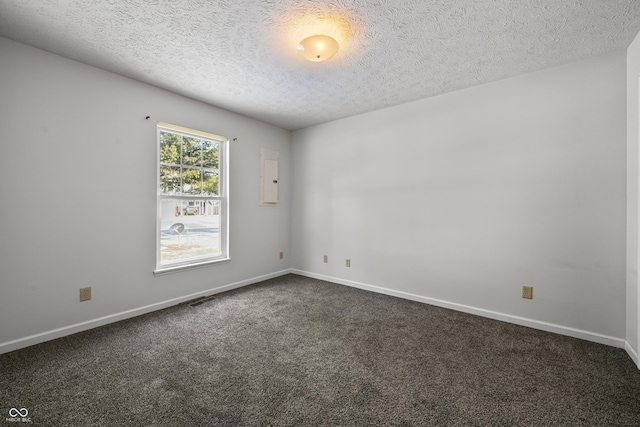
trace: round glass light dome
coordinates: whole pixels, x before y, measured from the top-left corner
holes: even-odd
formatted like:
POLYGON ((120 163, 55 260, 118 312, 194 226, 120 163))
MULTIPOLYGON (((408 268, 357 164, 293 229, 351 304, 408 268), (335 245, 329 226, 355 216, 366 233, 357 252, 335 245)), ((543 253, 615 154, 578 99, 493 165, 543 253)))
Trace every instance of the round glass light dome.
POLYGON ((329 59, 337 53, 339 48, 338 42, 330 36, 322 35, 315 35, 306 38, 299 43, 297 48, 300 55, 307 60, 314 62, 321 62, 329 59))

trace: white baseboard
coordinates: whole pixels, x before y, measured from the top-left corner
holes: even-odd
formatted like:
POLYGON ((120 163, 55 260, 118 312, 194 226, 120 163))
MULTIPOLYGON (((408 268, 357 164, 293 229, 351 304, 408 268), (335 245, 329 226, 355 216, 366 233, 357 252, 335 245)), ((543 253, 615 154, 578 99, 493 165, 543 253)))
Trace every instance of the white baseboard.
MULTIPOLYGON (((309 272, 295 269, 291 269, 291 273, 307 277, 314 278, 334 283, 379 293, 415 301, 463 312, 510 323, 581 339, 620 348, 625 348, 626 341, 623 339, 568 327, 501 313, 470 306, 445 301, 367 284, 309 272)), ((637 354, 636 359, 637 364, 637 354)))
POLYGON ((207 296, 220 293, 249 285, 273 278, 282 276, 291 273, 290 268, 273 273, 241 281, 196 293, 130 310, 59 328, 49 331, 14 340, 3 343, 0 343, 0 354, 5 353, 62 337, 112 323, 166 308, 203 296, 207 296))
POLYGON ((505 314, 413 294, 381 287, 295 269, 287 269, 276 272, 252 278, 196 293, 95 319, 10 341, 0 344, 0 354, 16 350, 101 326, 166 308, 203 296, 216 294, 235 289, 291 273, 374 292, 406 299, 477 315, 493 319, 599 343, 625 349, 634 362, 640 368, 640 361, 637 353, 626 340, 591 332, 505 314))
POLYGON ((638 367, 639 370, 640 368, 640 359, 638 358, 638 354, 636 350, 626 341, 625 342, 625 347, 624 347, 626 351, 631 358, 638 367))

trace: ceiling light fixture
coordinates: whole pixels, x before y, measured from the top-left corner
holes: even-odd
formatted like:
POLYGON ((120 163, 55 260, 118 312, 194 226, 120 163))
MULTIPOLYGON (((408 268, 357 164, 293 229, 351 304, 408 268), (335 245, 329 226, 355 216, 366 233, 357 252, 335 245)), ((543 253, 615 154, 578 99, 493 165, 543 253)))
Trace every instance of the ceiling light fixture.
POLYGON ((339 46, 337 41, 331 37, 324 35, 315 35, 306 38, 299 43, 297 48, 300 55, 307 60, 314 62, 321 62, 329 59, 335 55, 338 52, 339 46))

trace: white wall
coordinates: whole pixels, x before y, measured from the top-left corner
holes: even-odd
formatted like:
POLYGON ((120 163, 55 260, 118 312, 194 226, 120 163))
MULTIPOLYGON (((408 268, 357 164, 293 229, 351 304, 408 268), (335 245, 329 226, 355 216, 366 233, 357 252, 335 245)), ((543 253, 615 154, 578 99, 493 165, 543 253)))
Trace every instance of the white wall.
POLYGON ((304 274, 465 310, 619 346, 625 345, 625 241, 626 117, 625 52, 619 52, 293 132, 292 152, 293 180, 293 267, 304 274), (523 284, 534 286, 534 300, 521 299, 520 292, 523 284), (345 268, 345 259, 350 257, 352 268, 345 268), (322 263, 324 254, 329 255, 329 264, 322 263))
POLYGON ((640 368, 640 362, 638 355, 640 339, 638 334, 640 333, 638 325, 639 321, 638 312, 640 304, 638 300, 639 296, 638 287, 638 246, 639 242, 638 235, 639 231, 638 222, 638 204, 639 200, 638 193, 638 174, 639 154, 638 150, 639 132, 639 107, 640 51, 640 37, 638 35, 627 51, 627 255, 626 259, 627 265, 626 322, 626 338, 628 345, 628 351, 640 368))
POLYGON ((288 257, 278 260, 279 250, 289 256, 290 166, 290 132, 42 51, 0 37, 0 225, 0 352, 9 350, 161 307, 163 302, 177 303, 183 297, 276 275, 290 267, 288 257), (214 266, 155 277, 156 159, 156 120, 239 139, 230 146, 231 262, 214 266), (278 208, 259 208, 260 148, 280 151, 281 202, 278 208), (79 287, 92 286, 93 300, 79 303, 79 287))

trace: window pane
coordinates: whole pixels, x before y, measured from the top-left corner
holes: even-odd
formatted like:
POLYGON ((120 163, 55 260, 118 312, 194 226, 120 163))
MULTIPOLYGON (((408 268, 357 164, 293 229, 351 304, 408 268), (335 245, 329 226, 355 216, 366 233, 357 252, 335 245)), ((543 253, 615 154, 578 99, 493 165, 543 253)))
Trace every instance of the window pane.
POLYGON ((202 163, 202 140, 192 137, 183 137, 183 145, 182 149, 183 155, 183 164, 186 165, 201 167, 202 163))
POLYGON ((180 164, 180 151, 181 137, 182 136, 166 132, 160 132, 160 162, 163 163, 178 165, 180 164))
POLYGON ((203 150, 202 148, 203 156, 203 167, 211 169, 219 169, 219 143, 214 141, 207 140, 203 140, 203 150))
POLYGON ((168 166, 160 166, 160 186, 161 194, 179 194, 180 190, 180 167, 168 166))
POLYGON ((208 195, 219 195, 218 189, 219 179, 217 171, 203 171, 203 194, 208 195))
POLYGON ((214 257, 222 254, 220 234, 220 201, 167 199, 161 201, 160 264, 164 265, 197 259, 214 257))
POLYGON ((202 173, 200 169, 188 169, 184 168, 182 173, 183 191, 184 194, 189 194, 200 195, 202 191, 202 173))

